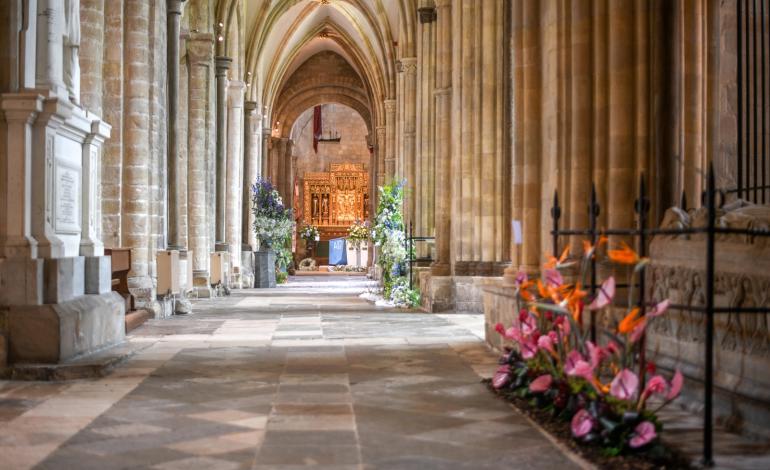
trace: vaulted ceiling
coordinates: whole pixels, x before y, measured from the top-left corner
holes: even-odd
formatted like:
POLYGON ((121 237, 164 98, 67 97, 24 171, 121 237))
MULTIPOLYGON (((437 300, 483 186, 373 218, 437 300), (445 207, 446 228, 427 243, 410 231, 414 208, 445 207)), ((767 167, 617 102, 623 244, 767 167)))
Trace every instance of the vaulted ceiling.
POLYGON ((286 83, 291 79, 294 83, 299 79, 293 75, 302 71, 301 65, 320 52, 331 51, 343 58, 357 74, 363 84, 372 121, 380 126, 384 119, 383 100, 395 97, 396 59, 401 56, 413 56, 412 32, 416 13, 415 0, 239 0, 219 0, 217 16, 224 25, 243 24, 243 44, 245 48, 244 79, 249 85, 248 98, 265 106, 269 117, 278 106, 277 102, 286 83))

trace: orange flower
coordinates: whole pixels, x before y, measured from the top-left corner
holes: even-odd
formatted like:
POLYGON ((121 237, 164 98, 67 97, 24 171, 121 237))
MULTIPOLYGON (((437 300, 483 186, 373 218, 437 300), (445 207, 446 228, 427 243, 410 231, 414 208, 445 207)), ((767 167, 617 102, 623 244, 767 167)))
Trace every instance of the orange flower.
POLYGON ((614 262, 622 264, 634 265, 638 263, 640 259, 637 253, 630 248, 625 242, 621 242, 621 249, 608 250, 608 255, 610 259, 614 262))
POLYGON ((640 322, 644 321, 644 317, 639 317, 640 310, 639 307, 635 308, 622 320, 618 326, 618 332, 622 334, 626 334, 631 333, 640 322))
POLYGON ((592 256, 594 249, 608 242, 608 238, 602 234, 597 242, 596 246, 591 245, 591 242, 587 240, 582 240, 584 255, 587 256, 592 256))
POLYGON ((568 294, 566 298, 568 309, 573 313, 573 317, 575 321, 579 323, 583 308, 583 304, 582 299, 587 296, 588 292, 580 289, 580 283, 578 282, 575 286, 574 290, 568 294))
POLYGON ((547 255, 548 261, 543 265, 544 269, 555 269, 559 265, 563 263, 567 258, 569 254, 570 248, 569 244, 563 251, 561 255, 558 259, 553 256, 547 255))
POLYGON ((541 298, 549 298, 550 296, 548 291, 540 279, 538 279, 537 282, 537 287, 539 294, 541 298))

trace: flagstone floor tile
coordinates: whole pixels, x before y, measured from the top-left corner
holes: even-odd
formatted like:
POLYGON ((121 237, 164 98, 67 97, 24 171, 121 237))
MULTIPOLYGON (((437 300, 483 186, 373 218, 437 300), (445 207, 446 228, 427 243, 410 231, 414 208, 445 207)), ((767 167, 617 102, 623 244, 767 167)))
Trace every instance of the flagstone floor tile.
POLYGON ((235 290, 230 297, 194 301, 194 314, 151 321, 129 334, 128 341, 149 345, 102 379, 61 383, 0 382, 0 469, 117 469, 152 468, 161 470, 230 469, 284 470, 445 469, 525 468, 570 470, 576 464, 506 404, 492 396, 480 382, 478 371, 495 367, 496 357, 483 346, 483 316, 475 314, 438 315, 380 309, 356 297, 372 285, 366 280, 302 279, 272 290, 235 290))

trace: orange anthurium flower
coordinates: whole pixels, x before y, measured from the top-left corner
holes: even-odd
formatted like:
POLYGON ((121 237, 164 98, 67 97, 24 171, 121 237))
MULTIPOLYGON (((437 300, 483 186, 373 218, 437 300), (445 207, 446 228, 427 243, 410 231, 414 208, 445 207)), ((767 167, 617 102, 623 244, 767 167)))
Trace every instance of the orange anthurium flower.
POLYGON ((548 291, 540 279, 538 279, 537 282, 537 287, 539 294, 541 298, 549 298, 550 296, 548 291))
POLYGON ((622 334, 626 334, 631 333, 634 329, 640 322, 644 320, 644 317, 639 317, 640 309, 637 307, 632 310, 620 323, 618 326, 618 332, 622 334))
POLYGON ((544 269, 555 269, 559 265, 563 263, 567 258, 569 254, 570 250, 570 245, 567 245, 558 259, 551 255, 547 255, 547 261, 543 264, 544 269))
POLYGON ((640 259, 637 253, 630 248, 625 242, 621 242, 621 249, 608 250, 608 255, 610 259, 614 262, 622 264, 634 265, 638 263, 640 259))

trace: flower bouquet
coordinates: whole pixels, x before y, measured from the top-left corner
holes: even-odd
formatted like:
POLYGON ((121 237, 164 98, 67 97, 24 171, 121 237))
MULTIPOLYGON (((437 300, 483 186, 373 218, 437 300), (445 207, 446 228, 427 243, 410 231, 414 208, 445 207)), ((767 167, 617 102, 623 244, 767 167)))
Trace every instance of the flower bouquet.
POLYGON ((349 227, 348 232, 347 241, 351 244, 353 248, 358 249, 369 240, 370 230, 368 221, 360 222, 362 221, 357 221, 349 227))
POLYGON ((284 243, 291 235, 294 225, 291 209, 286 208, 279 193, 268 179, 260 178, 252 185, 252 210, 255 217, 253 226, 257 237, 260 241, 260 247, 269 249, 276 243, 284 243))
MULTIPOLYGON (((641 308, 633 307, 612 331, 604 331, 603 341, 590 341, 590 332, 582 323, 586 310, 609 315, 616 289, 614 276, 604 280, 592 299, 583 287, 591 258, 598 255, 598 248, 608 242, 604 236, 595 247, 584 242, 584 253, 580 261, 582 282, 566 283, 559 269, 576 264, 567 260, 569 246, 558 260, 552 256, 546 264, 539 279, 531 279, 524 273, 519 273, 515 281, 518 311, 511 325, 496 324, 495 330, 514 345, 501 357, 499 368, 491 380, 491 386, 499 392, 528 402, 530 406, 549 413, 553 418, 570 423, 572 437, 581 442, 599 445, 604 456, 644 452, 659 455, 661 450, 659 437, 662 427, 656 413, 679 395, 683 385, 683 376, 677 369, 670 380, 657 372, 653 363, 643 361, 644 335, 647 325, 665 313, 670 302, 662 300, 642 314, 641 308)), ((648 260, 639 258, 628 246, 605 252, 610 262, 629 265, 637 272, 648 260)))
POLYGON ((300 230, 299 234, 300 238, 301 238, 307 242, 318 242, 320 238, 320 234, 318 228, 313 225, 306 225, 300 230))

